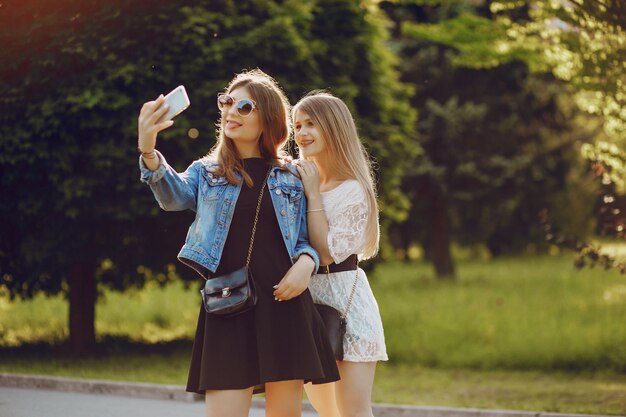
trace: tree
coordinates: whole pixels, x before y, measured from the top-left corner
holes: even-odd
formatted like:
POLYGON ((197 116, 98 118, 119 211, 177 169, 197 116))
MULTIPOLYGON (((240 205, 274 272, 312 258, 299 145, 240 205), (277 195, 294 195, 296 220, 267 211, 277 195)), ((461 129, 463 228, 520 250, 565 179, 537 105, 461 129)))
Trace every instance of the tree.
MULTIPOLYGON (((452 47, 460 52, 455 58, 455 64, 462 67, 477 68, 493 67, 514 60, 521 60, 527 63, 531 71, 541 73, 550 72, 558 78, 568 83, 575 91, 575 101, 581 108, 603 121, 603 133, 595 144, 599 146, 608 141, 623 146, 626 128, 626 46, 623 41, 626 36, 626 3, 620 0, 573 0, 569 1, 533 0, 518 1, 514 0, 478 1, 480 14, 465 13, 461 1, 449 2, 418 0, 411 3, 435 5, 463 10, 449 19, 435 24, 420 24, 406 23, 407 29, 425 39, 452 47)), ((621 189, 625 186, 623 171, 612 171, 611 180, 617 182, 621 189)), ((587 153, 605 154, 600 148, 587 153)))
MULTIPOLYGON (((603 130, 596 131, 592 138, 580 148, 601 179, 602 187, 610 186, 618 193, 623 193, 626 188, 626 170, 623 163, 626 155, 622 149, 626 130, 626 47, 624 43, 626 23, 626 3, 620 0, 582 0, 562 1, 540 0, 499 0, 479 2, 481 9, 480 16, 462 13, 439 25, 413 25, 410 29, 424 38, 450 46, 460 51, 455 64, 465 67, 478 68, 490 67, 517 59, 525 61, 533 72, 549 72, 567 83, 574 92, 574 100, 580 108, 593 116, 588 118, 594 123, 599 119, 603 130)), ((578 238, 554 238, 555 233, 546 232, 546 238, 553 243, 579 241, 585 238, 585 230, 569 230, 569 234, 578 238)), ((622 221, 616 217, 613 221, 616 235, 621 236, 620 225, 622 221)), ((551 211, 549 217, 562 224, 564 217, 551 211)), ((603 201, 605 194, 600 192, 599 205, 611 212, 603 201)), ((579 259, 585 259, 588 250, 579 250, 579 259)), ((589 244, 564 246, 590 248, 589 244)), ((436 1, 420 3, 448 4, 436 1)), ((541 218, 549 218, 544 212, 541 218)), ((457 6, 461 2, 451 2, 457 6)), ((598 249, 590 251, 593 255, 598 249)))
POLYGON ((0 54, 0 102, 3 109, 0 127, 0 183, 4 194, 0 206, 0 281, 14 297, 28 298, 39 292, 68 294, 70 305, 70 347, 76 352, 87 352, 95 342, 94 307, 100 285, 122 290, 130 286, 141 286, 148 278, 166 282, 180 275, 192 280, 198 277, 171 262, 183 241, 192 213, 161 213, 148 190, 138 180, 136 144, 136 118, 141 104, 184 82, 190 95, 192 105, 163 136, 158 146, 179 171, 194 159, 208 151, 214 142, 215 96, 237 71, 258 66, 276 77, 293 100, 309 89, 327 87, 349 102, 363 130, 363 136, 385 171, 381 178, 386 217, 400 215, 406 203, 393 188, 401 172, 400 155, 413 152, 403 139, 412 135, 412 113, 393 68, 394 60, 385 46, 384 20, 373 2, 363 2, 361 7, 350 1, 196 1, 193 5, 135 0, 114 2, 51 0, 40 2, 28 2, 4 8, 0 23, 0 37, 4 46, 0 54), (193 127, 201 132, 198 140, 185 140, 188 134, 193 127))
POLYGON ((417 125, 424 152, 404 178, 403 189, 411 196, 410 227, 402 223, 395 229, 404 245, 420 241, 440 278, 454 278, 454 266, 449 246, 453 240, 463 244, 485 244, 493 255, 522 249, 531 243, 540 243, 543 237, 536 216, 542 207, 558 207, 563 201, 576 202, 581 215, 571 216, 571 223, 582 229, 590 228, 584 213, 590 214, 592 206, 573 198, 575 186, 589 182, 578 151, 582 142, 590 139, 592 131, 583 127, 579 111, 569 103, 571 95, 563 84, 549 76, 532 74, 525 63, 515 59, 519 52, 512 51, 510 60, 472 67, 460 65, 458 61, 467 49, 477 61, 487 56, 497 34, 484 32, 480 25, 493 27, 461 5, 455 10, 443 6, 435 12, 425 6, 390 6, 388 10, 398 25, 395 39, 401 47, 403 80, 414 86, 415 92, 412 102, 419 114, 417 125), (449 37, 459 41, 452 47, 446 44, 449 37), (412 237, 406 235, 414 230, 422 230, 412 237), (434 20, 441 19, 436 23, 415 23, 434 20))

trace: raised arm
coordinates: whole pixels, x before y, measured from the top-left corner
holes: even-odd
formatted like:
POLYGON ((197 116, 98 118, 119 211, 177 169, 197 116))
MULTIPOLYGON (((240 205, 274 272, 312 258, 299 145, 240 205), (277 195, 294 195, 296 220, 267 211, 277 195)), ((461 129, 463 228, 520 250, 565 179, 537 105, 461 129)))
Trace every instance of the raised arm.
POLYGON ((334 262, 339 263, 343 261, 353 254, 358 254, 362 253, 364 247, 369 210, 365 195, 360 185, 357 181, 350 181, 350 183, 342 186, 341 201, 338 207, 334 208, 328 224, 328 231, 326 243, 329 253, 334 262))
POLYGON ((308 226, 309 241, 319 254, 320 262, 321 265, 330 265, 333 261, 327 243, 329 227, 327 218, 324 210, 323 203, 320 191, 320 182, 318 169, 312 161, 300 160, 298 163, 297 168, 303 183, 307 200, 307 206, 306 215, 308 226))
POLYGON ((168 120, 162 121, 161 119, 166 113, 169 106, 164 103, 164 96, 161 94, 156 100, 144 103, 141 109, 138 119, 138 148, 144 163, 147 169, 154 171, 159 167, 160 163, 155 151, 157 134, 161 131, 170 127, 173 125, 173 120, 168 120))
POLYGON ((143 105, 138 118, 138 148, 141 153, 139 160, 142 181, 149 184, 161 208, 165 210, 183 210, 188 209, 195 210, 196 206, 199 171, 202 167, 198 161, 193 164, 181 175, 168 165, 164 157, 155 149, 157 133, 173 125, 172 120, 161 121, 162 116, 167 112, 168 107, 164 102, 164 98, 161 94, 156 100, 147 102, 143 105))
POLYGON ((177 211, 189 209, 195 211, 197 202, 198 189, 200 178, 200 170, 205 169, 200 161, 196 161, 188 167, 186 171, 182 173, 176 172, 167 162, 161 153, 155 150, 155 159, 157 161, 157 169, 151 170, 146 166, 144 157, 140 157, 139 162, 141 174, 141 181, 148 184, 161 208, 168 211, 177 211))
POLYGON ((305 198, 300 199, 300 212, 301 216, 296 245, 294 251, 293 259, 294 263, 281 280, 275 287, 274 296, 276 300, 282 301, 291 299, 301 294, 308 287, 312 273, 318 269, 320 264, 317 252, 309 242, 305 209, 306 205, 305 198))
POLYGON ((325 266, 334 262, 339 264, 352 254, 359 254, 363 249, 369 210, 365 194, 361 186, 357 181, 351 180, 346 184, 342 184, 341 201, 332 205, 332 216, 326 212, 319 188, 319 173, 315 164, 309 161, 299 161, 298 167, 305 189, 308 204, 307 213, 309 236, 310 242, 320 255, 320 263, 325 266))

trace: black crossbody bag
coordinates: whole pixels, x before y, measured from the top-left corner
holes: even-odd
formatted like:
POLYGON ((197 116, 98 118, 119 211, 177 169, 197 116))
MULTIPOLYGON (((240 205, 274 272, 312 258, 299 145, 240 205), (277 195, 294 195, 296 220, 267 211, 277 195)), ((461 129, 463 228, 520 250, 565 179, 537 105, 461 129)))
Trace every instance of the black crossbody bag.
MULTIPOLYGON (((351 305, 358 280, 358 265, 357 263, 356 274, 347 305, 343 313, 328 305, 316 303, 315 306, 324 324, 334 355, 337 360, 343 360, 344 353, 343 348, 343 341, 345 336, 347 323, 346 318, 351 305)), ((326 274, 330 274, 329 266, 321 267, 322 268, 326 268, 326 274)))
POLYGON ((263 184, 259 195, 249 248, 245 266, 230 273, 207 279, 204 287, 201 291, 204 308, 208 314, 217 315, 226 317, 238 315, 253 308, 257 304, 258 297, 252 274, 249 266, 251 258, 258 219, 262 200, 268 177, 271 170, 270 168, 263 184))

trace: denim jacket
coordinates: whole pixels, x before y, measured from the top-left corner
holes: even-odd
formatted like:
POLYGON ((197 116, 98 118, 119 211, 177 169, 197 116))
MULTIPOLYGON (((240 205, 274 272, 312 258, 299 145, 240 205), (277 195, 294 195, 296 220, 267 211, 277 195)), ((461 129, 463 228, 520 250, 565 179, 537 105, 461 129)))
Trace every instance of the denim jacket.
MULTIPOLYGON (((141 181, 148 184, 161 208, 168 211, 175 211, 189 209, 196 212, 196 216, 188 231, 185 243, 178 255, 178 259, 195 270, 206 279, 217 269, 226 240, 238 197, 241 190, 241 185, 234 185, 227 182, 226 178, 214 174, 217 163, 206 158, 195 161, 182 173, 177 173, 166 161, 162 154, 156 151, 161 165, 154 171, 147 169, 140 156, 141 181)), ((293 264, 301 254, 309 254, 315 262, 315 271, 319 266, 319 256, 308 240, 306 209, 303 186, 293 166, 287 166, 288 170, 274 166, 268 178, 267 184, 285 246, 293 264)))

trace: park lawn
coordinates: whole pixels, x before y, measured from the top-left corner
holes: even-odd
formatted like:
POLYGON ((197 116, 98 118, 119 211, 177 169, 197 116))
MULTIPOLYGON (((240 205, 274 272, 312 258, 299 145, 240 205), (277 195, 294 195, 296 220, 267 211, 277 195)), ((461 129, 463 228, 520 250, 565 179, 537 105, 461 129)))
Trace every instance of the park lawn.
POLYGON ((622 374, 598 372, 581 372, 492 370, 451 369, 431 368, 416 366, 383 366, 378 369, 373 396, 375 402, 419 405, 551 412, 611 415, 626 415, 626 375, 622 374))
POLYGON ((588 269, 578 270, 572 267, 572 257, 545 257, 505 258, 489 262, 463 262, 458 266, 458 282, 442 282, 433 278, 429 267, 424 265, 413 267, 400 264, 386 264, 374 273, 372 286, 379 303, 390 357, 401 364, 420 364, 431 367, 484 369, 603 370, 626 372, 626 277, 615 270, 588 269))
MULTIPOLYGON (((381 309, 391 361, 379 367, 374 393, 375 402, 620 415, 626 410, 626 328, 623 324, 626 311, 626 278, 613 271, 573 269, 570 257, 524 257, 489 261, 465 261, 458 264, 459 279, 453 283, 435 280, 429 265, 390 263, 380 265, 369 277, 381 309)), ((31 302, 9 302, 6 297, 0 298, 0 356, 0 371, 175 384, 185 384, 191 343, 183 340, 192 338, 199 306, 197 288, 176 283, 163 289, 154 286, 122 294, 106 291, 97 308, 96 328, 102 342, 97 355, 85 358, 68 357, 57 347, 31 347, 38 342, 60 343, 66 336, 67 305, 60 298, 38 297, 31 302)))

